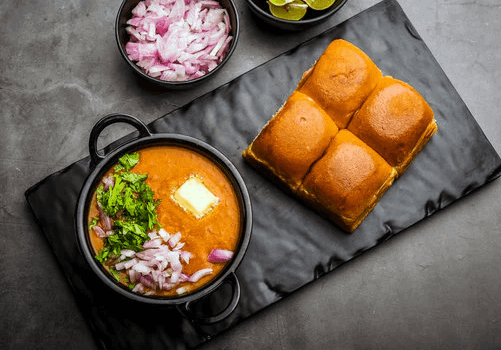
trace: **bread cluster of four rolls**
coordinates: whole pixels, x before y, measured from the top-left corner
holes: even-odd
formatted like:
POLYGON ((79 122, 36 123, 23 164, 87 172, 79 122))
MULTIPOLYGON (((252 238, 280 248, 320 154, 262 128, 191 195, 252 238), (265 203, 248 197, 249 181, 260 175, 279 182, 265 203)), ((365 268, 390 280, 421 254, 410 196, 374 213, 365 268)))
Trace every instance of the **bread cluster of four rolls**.
POLYGON ((437 130, 437 126, 432 109, 424 99, 411 85, 390 76, 385 76, 368 55, 351 43, 341 39, 333 40, 312 67, 304 73, 296 88, 277 112, 265 125, 243 154, 244 159, 264 174, 292 193, 347 232, 353 232, 361 223, 396 179, 402 175, 423 147, 437 130))

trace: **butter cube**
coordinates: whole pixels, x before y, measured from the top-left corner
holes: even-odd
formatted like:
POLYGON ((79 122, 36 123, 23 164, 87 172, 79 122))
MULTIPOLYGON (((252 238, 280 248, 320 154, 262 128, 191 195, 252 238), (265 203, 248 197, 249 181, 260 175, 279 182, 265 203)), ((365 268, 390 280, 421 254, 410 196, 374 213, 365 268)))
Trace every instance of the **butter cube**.
POLYGON ((200 178, 196 176, 191 176, 188 180, 181 185, 174 193, 172 197, 174 201, 184 209, 194 215, 198 220, 209 212, 218 204, 219 200, 204 184, 200 178))

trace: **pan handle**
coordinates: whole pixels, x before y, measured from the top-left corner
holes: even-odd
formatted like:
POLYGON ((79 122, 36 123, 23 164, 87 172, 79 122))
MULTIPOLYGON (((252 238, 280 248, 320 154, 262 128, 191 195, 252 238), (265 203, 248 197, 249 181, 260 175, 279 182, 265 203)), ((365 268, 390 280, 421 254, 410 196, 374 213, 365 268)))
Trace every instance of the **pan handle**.
MULTIPOLYGON (((195 323, 202 324, 211 324, 219 322, 228 317, 236 308, 240 299, 240 285, 237 277, 235 273, 231 272, 225 279, 222 283, 226 283, 230 284, 233 290, 231 299, 229 303, 223 311, 218 314, 213 316, 203 317, 197 317, 191 307, 191 302, 187 302, 177 307, 179 311, 183 316, 185 318, 195 323)), ((195 302, 203 302, 202 300, 195 302)))
POLYGON ((108 126, 112 124, 119 123, 125 123, 130 125, 136 128, 139 132, 139 138, 150 136, 153 135, 148 128, 143 122, 136 118, 126 114, 114 113, 108 115, 104 117, 96 123, 91 131, 89 141, 89 151, 91 158, 92 163, 96 164, 106 158, 106 154, 101 154, 97 148, 97 142, 100 135, 103 130, 108 126))

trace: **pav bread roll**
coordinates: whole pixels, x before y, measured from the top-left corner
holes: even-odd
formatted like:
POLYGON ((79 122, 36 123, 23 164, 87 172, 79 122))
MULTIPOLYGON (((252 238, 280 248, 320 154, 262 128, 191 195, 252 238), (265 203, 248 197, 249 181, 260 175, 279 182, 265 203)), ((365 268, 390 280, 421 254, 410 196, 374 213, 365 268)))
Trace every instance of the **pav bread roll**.
POLYGON ((331 142, 326 152, 312 167, 304 179, 298 190, 298 195, 316 210, 331 220, 344 230, 352 233, 374 207, 381 197, 393 182, 396 176, 396 171, 384 161, 384 159, 349 131, 344 129, 339 131, 337 135, 331 142))
POLYGON ((329 144, 331 139, 337 134, 338 128, 326 113, 310 98, 302 93, 295 91, 289 97, 285 103, 263 128, 260 133, 243 153, 244 159, 267 175, 279 180, 293 191, 297 188, 314 161, 320 158, 329 144))
POLYGON ((435 132, 437 128, 432 109, 418 92, 408 84, 391 77, 383 77, 381 71, 367 55, 351 43, 343 40, 334 40, 311 68, 303 76, 296 89, 289 97, 282 108, 275 114, 243 153, 243 157, 259 171, 275 180, 280 187, 289 190, 296 196, 347 232, 353 232, 372 210, 397 177, 403 173, 435 132))
POLYGON ((381 79, 377 86, 354 116, 348 126, 349 130, 382 156, 388 164, 394 167, 400 175, 404 172, 430 138, 438 130, 434 118, 434 114, 431 108, 421 95, 411 86, 399 80, 386 76, 381 79))
POLYGON ((383 74, 370 58, 361 50, 352 44, 342 39, 337 39, 330 44, 311 69, 305 73, 298 85, 298 90, 309 96, 319 104, 334 121, 339 128, 345 128, 354 113, 362 104, 375 87, 383 74))

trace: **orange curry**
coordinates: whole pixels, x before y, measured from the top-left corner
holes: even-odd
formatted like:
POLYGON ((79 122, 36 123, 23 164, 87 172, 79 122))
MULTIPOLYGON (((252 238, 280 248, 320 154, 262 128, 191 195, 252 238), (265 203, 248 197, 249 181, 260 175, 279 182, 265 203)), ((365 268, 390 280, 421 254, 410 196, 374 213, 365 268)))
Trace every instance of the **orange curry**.
MULTIPOLYGON (((212 272, 194 283, 182 280, 173 288, 145 288, 143 293, 165 296, 174 296, 195 290, 216 278, 228 262, 209 262, 208 257, 213 249, 219 249, 235 252, 239 242, 241 227, 239 202, 233 186, 223 171, 209 159, 199 153, 180 146, 156 146, 139 150, 139 161, 129 172, 149 175, 145 181, 151 188, 154 193, 154 198, 162 200, 156 209, 158 221, 162 228, 171 235, 181 232, 181 240, 184 244, 181 249, 190 253, 189 263, 183 262, 183 276, 190 276, 203 269, 212 269, 212 272), (193 175, 202 180, 204 185, 219 201, 202 217, 198 218, 175 202, 172 194, 193 175)), ((91 244, 96 254, 102 249, 107 237, 99 237, 94 230, 89 230, 91 244)), ((89 224, 99 218, 99 212, 97 206, 96 193, 94 193, 89 214, 89 224)), ((129 278, 125 270, 120 270, 114 273, 120 275, 120 282, 132 288, 129 278)), ((117 260, 115 255, 113 262, 107 261, 103 264, 108 271, 117 260)), ((113 168, 104 177, 114 174, 113 168)), ((102 224, 98 220, 97 225, 102 224)))

